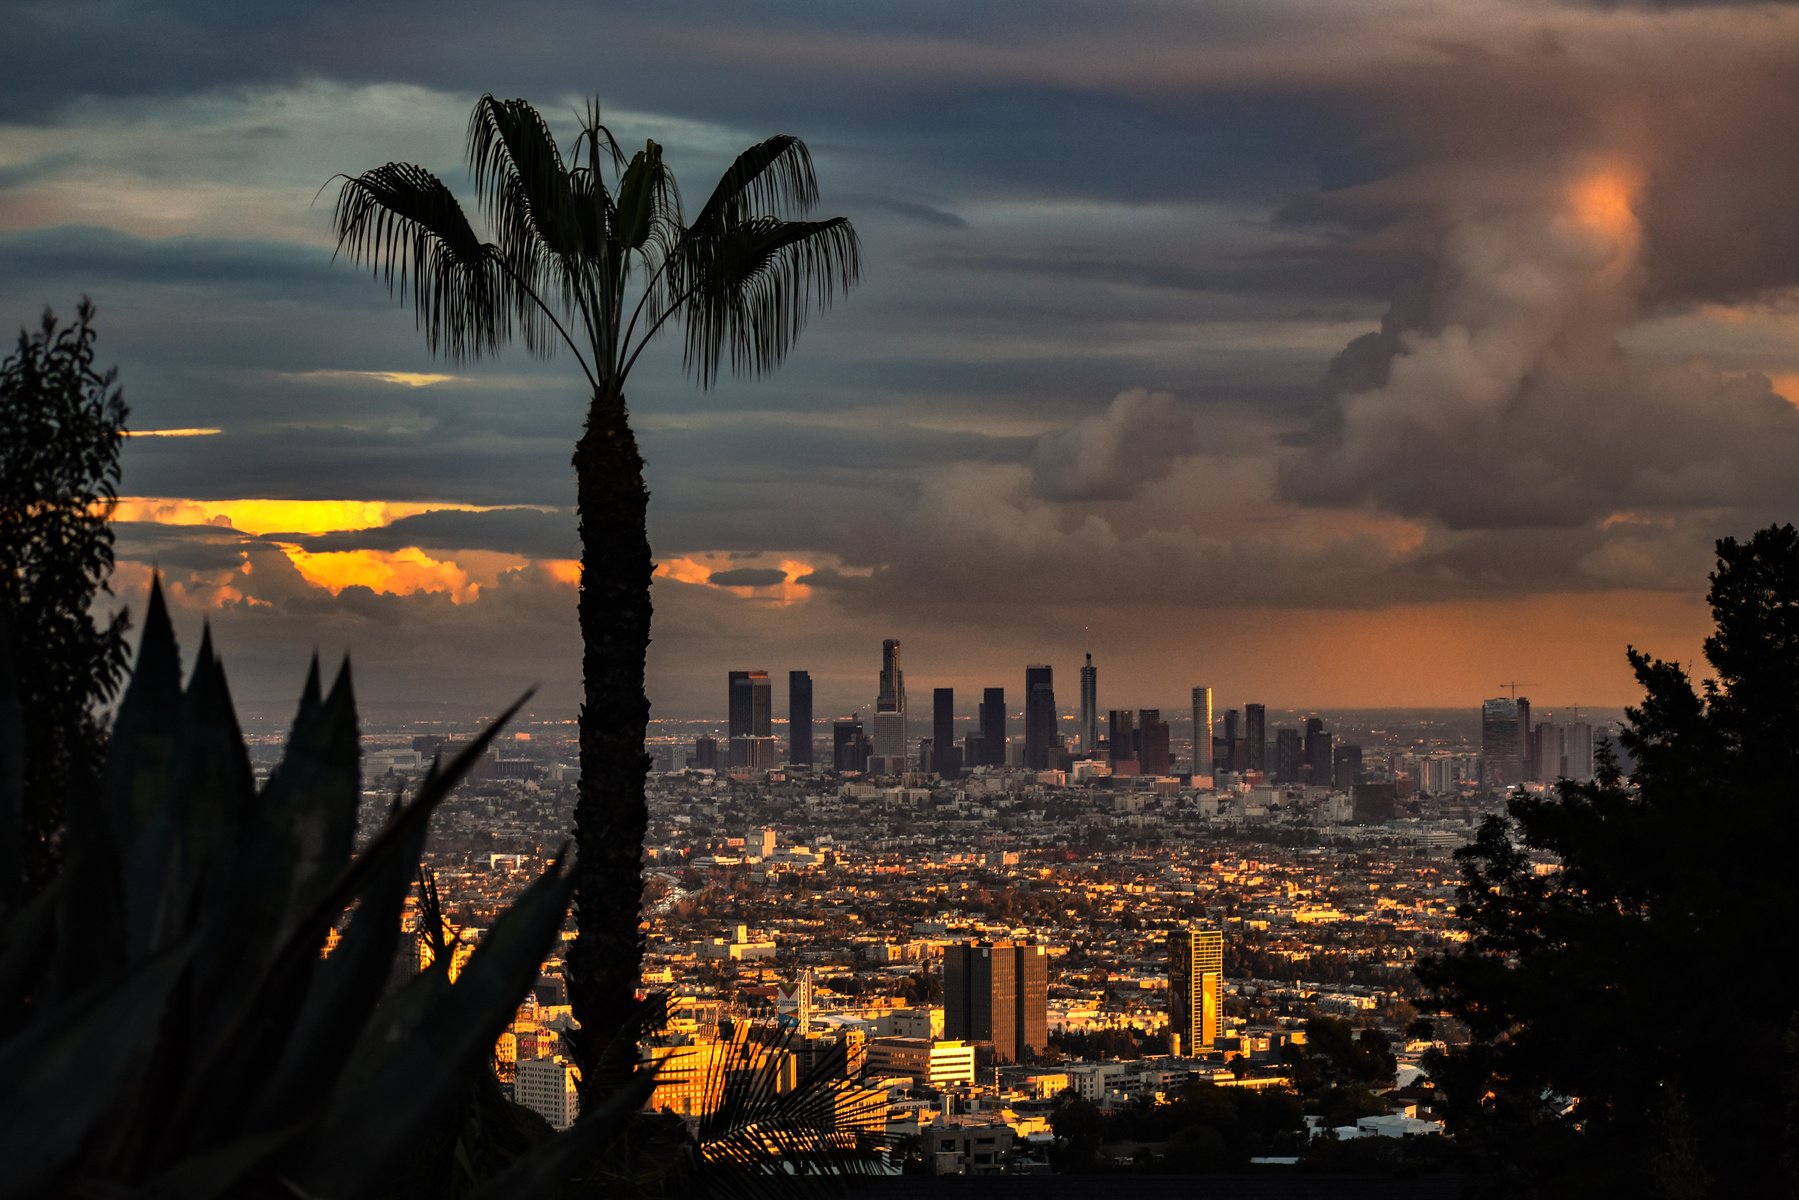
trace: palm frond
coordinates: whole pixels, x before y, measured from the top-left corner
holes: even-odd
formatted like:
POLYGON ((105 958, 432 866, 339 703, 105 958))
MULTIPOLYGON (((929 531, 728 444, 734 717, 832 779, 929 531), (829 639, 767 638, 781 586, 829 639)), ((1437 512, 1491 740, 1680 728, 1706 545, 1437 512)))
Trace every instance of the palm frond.
POLYGON ((821 222, 795 222, 761 217, 748 220, 713 239, 691 239, 683 248, 687 283, 685 367, 706 387, 716 379, 720 365, 727 360, 734 374, 757 376, 775 368, 785 357, 814 308, 828 308, 838 291, 847 291, 860 276, 859 240, 847 219, 841 217, 821 222))
POLYGON ((471 173, 484 213, 493 225, 503 251, 514 241, 529 242, 555 254, 577 253, 581 247, 574 195, 569 186, 569 174, 550 129, 536 109, 523 100, 500 101, 490 94, 483 96, 472 111, 467 132, 467 152, 471 173))
POLYGON ((601 186, 598 206, 591 203, 595 197, 578 192, 549 127, 534 107, 522 100, 502 101, 485 94, 471 113, 467 135, 469 165, 483 211, 494 228, 499 252, 509 269, 530 290, 515 293, 515 315, 528 350, 547 356, 558 344, 550 312, 545 311, 546 297, 556 295, 565 318, 580 313, 586 325, 587 278, 598 261, 596 247, 603 245, 612 205, 601 186))
POLYGON ((704 1092, 714 1102, 698 1123, 695 1171, 687 1181, 691 1195, 772 1199, 796 1195, 799 1179, 810 1180, 816 1190, 831 1193, 847 1178, 883 1172, 885 1161, 880 1139, 866 1132, 873 1124, 884 1125, 885 1097, 837 1074, 837 1066, 826 1058, 788 1084, 784 1069, 792 1055, 793 1027, 773 1028, 760 1024, 719 1032, 729 1049, 712 1057, 704 1092))
POLYGON ((431 350, 457 362, 494 352, 511 334, 512 295, 493 248, 479 239, 453 195, 433 173, 409 163, 391 163, 343 180, 333 211, 338 253, 371 268, 395 296, 413 298, 416 318, 431 350))
POLYGON ((818 199, 816 179, 808 149, 800 139, 791 135, 775 135, 743 151, 723 175, 693 225, 694 230, 711 233, 755 215, 802 216, 815 206, 818 199))

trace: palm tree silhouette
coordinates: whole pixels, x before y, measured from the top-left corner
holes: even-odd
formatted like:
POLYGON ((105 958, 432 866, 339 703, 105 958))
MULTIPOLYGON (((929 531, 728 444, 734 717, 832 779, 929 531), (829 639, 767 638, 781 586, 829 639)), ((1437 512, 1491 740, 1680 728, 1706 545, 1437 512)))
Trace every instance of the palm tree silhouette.
POLYGON ((574 455, 581 554, 578 620, 583 643, 579 794, 575 814, 577 936, 566 959, 571 1006, 582 1031, 575 1050, 585 1093, 631 1069, 636 986, 640 972, 641 853, 646 821, 644 740, 649 712, 643 676, 652 616, 643 462, 628 420, 625 383, 645 347, 671 324, 683 327, 685 369, 705 388, 727 367, 735 374, 758 375, 779 365, 812 312, 855 284, 861 270, 857 237, 847 219, 800 220, 818 201, 810 155, 799 138, 779 134, 740 153, 691 223, 685 220, 675 179, 654 140, 627 160, 591 100, 566 162, 547 124, 531 104, 484 95, 470 116, 467 151, 474 187, 494 241, 482 241, 449 189, 431 171, 396 162, 342 180, 332 216, 339 252, 370 269, 397 295, 410 298, 431 351, 458 362, 494 353, 515 336, 540 356, 564 347, 576 358, 592 395, 574 455))

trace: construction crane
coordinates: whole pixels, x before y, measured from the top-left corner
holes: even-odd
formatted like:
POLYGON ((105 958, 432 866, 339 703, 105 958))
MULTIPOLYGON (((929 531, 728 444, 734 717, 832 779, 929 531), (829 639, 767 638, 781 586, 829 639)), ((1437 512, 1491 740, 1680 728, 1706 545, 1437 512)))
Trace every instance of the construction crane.
POLYGON ((1498 686, 1509 689, 1511 697, 1514 701, 1517 699, 1517 688, 1522 687, 1538 686, 1533 682, 1517 681, 1503 682, 1498 686))

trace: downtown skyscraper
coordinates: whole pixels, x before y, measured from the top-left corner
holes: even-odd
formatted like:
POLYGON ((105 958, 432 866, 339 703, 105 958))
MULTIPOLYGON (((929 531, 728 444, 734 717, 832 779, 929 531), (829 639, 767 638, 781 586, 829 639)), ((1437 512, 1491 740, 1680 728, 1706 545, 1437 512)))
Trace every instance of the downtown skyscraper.
POLYGON ((1083 754, 1091 756, 1095 753, 1098 743, 1097 670, 1089 651, 1080 674, 1080 710, 1079 723, 1080 749, 1083 754))
POLYGON ((896 638, 883 641, 879 691, 874 718, 873 735, 874 758, 879 761, 870 768, 877 773, 897 774, 904 771, 907 746, 906 713, 906 697, 901 659, 901 644, 896 638))
POLYGON ((811 765, 814 761, 813 736, 813 682, 809 671, 793 670, 789 672, 789 763, 811 765))
POLYGON ((1169 990, 1168 1019, 1173 1054, 1185 1056, 1212 1049, 1223 1035, 1223 936, 1222 931, 1184 928, 1171 931, 1167 939, 1169 990))
POLYGON ((989 687, 984 690, 979 712, 979 733, 981 752, 981 765, 1006 766, 1007 734, 1008 719, 1004 689, 989 687))
POLYGON ((1048 972, 1046 951, 1042 945, 1001 942, 952 944, 944 949, 944 1034, 947 1039, 992 1043, 997 1061, 1014 1062, 1038 1054, 1048 1046, 1047 997, 1048 972))
POLYGON ((1195 686, 1192 690, 1193 725, 1192 774, 1197 777, 1210 777, 1214 772, 1213 755, 1213 705, 1212 688, 1204 686, 1195 686))
POLYGON ((1025 684, 1025 732, 1023 764, 1027 769, 1042 770, 1051 766, 1056 746, 1056 711, 1051 666, 1038 664, 1027 666, 1025 684))

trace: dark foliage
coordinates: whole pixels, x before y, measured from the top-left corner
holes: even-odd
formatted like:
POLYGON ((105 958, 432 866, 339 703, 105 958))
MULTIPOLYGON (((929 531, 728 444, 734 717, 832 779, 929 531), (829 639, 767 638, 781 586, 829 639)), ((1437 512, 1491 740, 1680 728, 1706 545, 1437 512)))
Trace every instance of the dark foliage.
MULTIPOLYGON (((445 954, 431 968, 395 982, 403 907, 417 871, 429 817, 499 730, 496 723, 396 809, 360 854, 351 855, 360 796, 358 729, 347 666, 326 694, 313 667, 279 769, 257 788, 219 661, 205 639, 186 688, 161 591, 153 589, 131 684, 120 707, 99 786, 71 794, 64 866, 51 884, 0 927, 0 1196, 360 1196, 544 1194, 643 1100, 647 1079, 528 1156, 532 1130, 500 1121, 483 1081, 495 1039, 535 977, 566 910, 571 881, 556 863, 500 916, 452 986, 445 954)), ((16 838, 23 810, 14 756, 0 753, 0 818, 7 843, 16 838)), ((7 657, 0 653, 0 751, 19 744, 19 707, 7 657)))
POLYGON ((1303 1112, 1299 1098, 1288 1090, 1223 1087, 1194 1080, 1166 1104, 1145 1100, 1104 1114, 1089 1101, 1065 1093, 1050 1116, 1057 1143, 1052 1156, 1058 1170, 1076 1173, 1110 1169, 1101 1155, 1102 1146, 1135 1143, 1161 1147, 1153 1169, 1180 1174, 1204 1174, 1243 1170, 1256 1155, 1298 1154, 1305 1144, 1303 1112))
POLYGON ((1561 783, 1552 799, 1514 798, 1458 856, 1463 874, 1458 914, 1470 940, 1419 969, 1443 1010, 1466 1022, 1473 1042, 1431 1064, 1454 1128, 1487 1157, 1484 1175, 1498 1194, 1787 1195, 1792 1189, 1792 1134, 1787 1122, 1796 1058, 1788 1035, 1799 1007, 1799 987, 1783 952, 1799 919, 1792 856, 1799 820, 1799 535, 1789 524, 1720 543, 1708 598, 1717 625, 1704 650, 1716 677, 1696 691, 1682 667, 1630 650, 1628 657, 1645 694, 1620 738, 1637 765, 1627 780, 1609 756, 1593 784, 1561 783))
POLYGON ((119 476, 119 453, 127 411, 113 373, 95 367, 93 306, 83 299, 73 324, 63 327, 47 309, 36 331, 21 331, 15 350, 0 365, 0 610, 11 630, 9 648, 22 704, 24 824, 16 862, 10 843, 0 864, 0 912, 43 885, 53 870, 67 796, 94 787, 105 735, 96 710, 114 697, 124 671, 126 618, 122 611, 97 629, 89 613, 97 594, 106 594, 113 563, 113 538, 108 522, 119 476))

